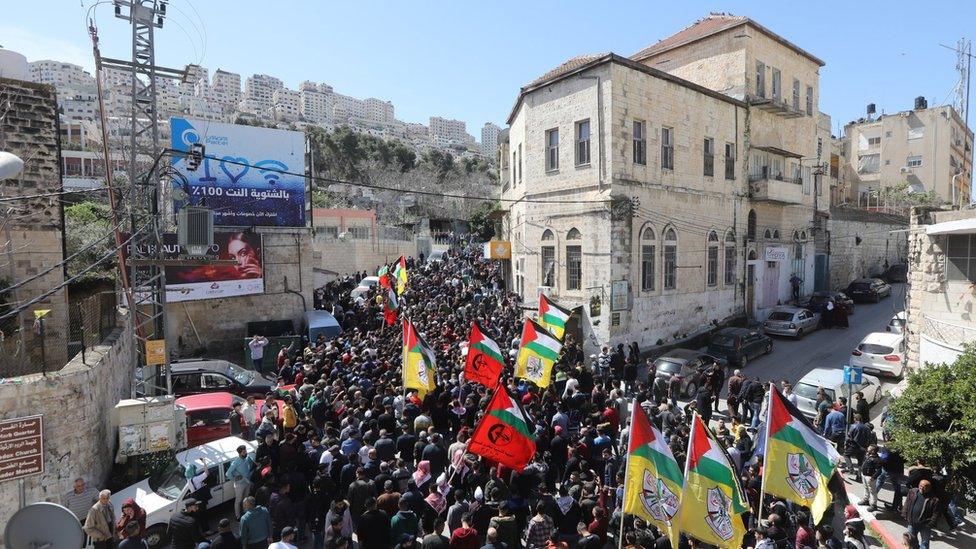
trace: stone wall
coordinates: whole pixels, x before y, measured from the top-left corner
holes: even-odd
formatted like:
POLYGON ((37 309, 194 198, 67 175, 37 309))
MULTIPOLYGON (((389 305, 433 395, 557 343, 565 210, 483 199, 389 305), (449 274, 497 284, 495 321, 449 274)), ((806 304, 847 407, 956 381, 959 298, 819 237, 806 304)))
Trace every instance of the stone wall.
POLYGON ((362 239, 364 240, 348 239, 343 241, 326 234, 317 231, 313 239, 313 247, 315 254, 315 267, 336 273, 341 276, 349 273, 366 271, 371 275, 375 273, 378 266, 392 262, 401 256, 418 256, 418 246, 415 240, 362 239))
POLYGON ((830 289, 843 289, 853 280, 882 272, 888 265, 905 264, 908 260, 907 233, 908 219, 900 216, 853 209, 833 208, 827 225, 830 235, 830 289))
MULTIPOLYGON (((69 491, 75 478, 83 476, 96 490, 104 487, 113 465, 117 436, 110 420, 115 405, 123 398, 129 398, 132 381, 132 339, 129 335, 129 323, 127 318, 123 328, 116 329, 103 343, 86 350, 84 359, 79 353, 60 371, 44 375, 36 374, 0 382, 0 420, 42 414, 44 423, 44 451, 45 473, 25 478, 26 502, 51 501, 61 503, 63 494, 69 491)), ((19 498, 17 481, 0 482, 0 525, 5 524, 17 509, 19 498)))
MULTIPOLYGON (((20 177, 0 182, 0 193, 6 197, 51 193, 61 191, 56 92, 51 86, 0 78, 0 149, 18 155, 26 163, 20 177)), ((0 277, 12 284, 37 274, 63 260, 61 203, 56 195, 8 203, 0 217, 0 254, 6 254, 0 277)), ((46 343, 44 350, 48 370, 55 370, 64 365, 67 359, 68 320, 67 291, 63 289, 26 310, 22 316, 24 326, 30 331, 34 318, 32 311, 42 309, 52 310, 45 318, 46 343)), ((64 279, 62 269, 58 268, 3 296, 3 301, 27 301, 61 284, 64 279)), ((0 370, 0 377, 41 371, 39 344, 27 346, 17 360, 21 365, 11 364, 15 371, 0 370)), ((0 329, 8 338, 18 330, 18 319, 0 322, 0 329)))
POLYGON ((314 256, 311 231, 307 229, 283 230, 263 230, 257 227, 256 231, 263 234, 263 258, 265 289, 264 294, 167 304, 168 322, 166 334, 169 350, 178 349, 181 356, 197 356, 202 350, 211 355, 241 351, 247 322, 289 319, 299 328, 305 308, 313 308, 314 272, 314 256))

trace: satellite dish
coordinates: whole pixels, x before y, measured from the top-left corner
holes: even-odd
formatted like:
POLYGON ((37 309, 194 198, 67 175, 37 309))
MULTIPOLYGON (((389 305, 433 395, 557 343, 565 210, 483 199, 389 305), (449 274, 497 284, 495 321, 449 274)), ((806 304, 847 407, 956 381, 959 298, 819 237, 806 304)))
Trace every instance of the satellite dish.
POLYGON ((915 182, 910 184, 906 190, 906 194, 910 194, 909 195, 917 193, 922 193, 925 191, 924 187, 921 183, 915 182))
POLYGON ((12 153, 0 151, 0 180, 12 178, 20 174, 23 169, 24 161, 12 153))
POLYGON ((54 549, 74 547, 82 547, 85 539, 81 525, 73 513, 61 505, 47 502, 39 502, 27 506, 19 510, 11 517, 4 530, 4 544, 9 549, 54 549))

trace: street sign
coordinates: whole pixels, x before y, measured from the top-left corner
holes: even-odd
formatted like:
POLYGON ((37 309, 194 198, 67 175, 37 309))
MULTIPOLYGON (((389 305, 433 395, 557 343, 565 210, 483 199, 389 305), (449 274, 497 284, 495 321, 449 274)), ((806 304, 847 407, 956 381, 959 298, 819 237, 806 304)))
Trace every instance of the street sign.
POLYGON ((147 340, 145 344, 146 346, 146 360, 147 366, 162 365, 166 363, 166 349, 165 340, 160 339, 158 340, 147 340))
POLYGON ((844 383, 849 385, 854 384, 862 384, 863 369, 861 367, 846 365, 844 367, 844 383))
POLYGON ((44 469, 43 432, 43 420, 41 415, 32 416, 0 421, 0 482, 43 473, 44 469))

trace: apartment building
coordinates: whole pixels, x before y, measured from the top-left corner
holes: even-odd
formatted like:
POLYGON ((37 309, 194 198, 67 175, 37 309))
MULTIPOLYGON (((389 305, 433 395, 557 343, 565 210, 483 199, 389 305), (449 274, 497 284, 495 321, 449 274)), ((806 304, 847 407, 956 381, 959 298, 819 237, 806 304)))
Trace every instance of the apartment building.
POLYGON ((270 116, 273 105, 273 92, 284 87, 280 79, 268 75, 258 74, 254 74, 245 81, 244 91, 238 108, 242 112, 253 114, 259 117, 266 117, 270 116))
POLYGON ((301 105, 299 92, 285 88, 281 88, 274 91, 272 95, 272 104, 273 116, 276 120, 289 121, 296 121, 301 115, 301 105))
POLYGON ((868 118, 852 122, 845 126, 850 171, 853 179, 852 200, 867 205, 880 202, 879 192, 894 187, 908 187, 914 192, 933 192, 944 202, 958 206, 970 203, 972 176, 973 133, 952 106, 946 105, 929 108, 925 99, 920 97, 915 100, 914 109, 873 117, 874 105, 869 106, 868 118))
POLYGON ((497 161, 498 151, 498 140, 501 129, 499 126, 490 122, 486 122, 481 130, 481 141, 480 148, 482 156, 494 163, 497 161))
POLYGON ((440 117, 429 117, 429 137, 431 144, 437 147, 445 146, 455 144, 466 144, 474 140, 466 131, 466 125, 464 121, 451 119, 447 119, 440 117))
POLYGON ((374 98, 368 98, 364 100, 365 112, 365 118, 367 121, 384 125, 392 125, 395 121, 394 105, 390 101, 386 101, 374 98))
POLYGON ((328 91, 322 91, 322 85, 318 85, 313 82, 306 81, 300 86, 299 97, 299 105, 301 117, 308 122, 322 124, 329 124, 333 121, 334 99, 331 87, 326 86, 328 91))
POLYGON ((239 74, 218 69, 214 74, 211 86, 211 99, 220 105, 227 114, 232 113, 237 107, 241 99, 242 94, 241 89, 241 78, 239 74))
POLYGON ((748 18, 713 14, 629 58, 610 53, 575 57, 522 88, 508 120, 507 164, 502 181, 502 197, 514 201, 503 222, 503 233, 512 243, 512 279, 515 287, 530 303, 541 290, 583 313, 579 334, 591 349, 600 344, 636 341, 643 347, 681 340, 722 321, 744 315, 763 319, 772 307, 789 300, 792 273, 807 281, 803 293, 810 293, 821 274, 816 271, 815 221, 826 213, 830 197, 811 170, 817 149, 819 59, 748 18), (799 102, 783 98, 781 83, 795 81, 788 89, 799 90, 799 102))
POLYGON ((30 81, 49 85, 55 88, 60 96, 66 89, 72 92, 95 91, 95 78, 81 66, 73 64, 50 60, 41 60, 28 63, 28 68, 30 81))
POLYGON ((356 98, 344 94, 333 93, 333 119, 338 123, 347 123, 353 119, 366 119, 366 107, 365 102, 356 98))

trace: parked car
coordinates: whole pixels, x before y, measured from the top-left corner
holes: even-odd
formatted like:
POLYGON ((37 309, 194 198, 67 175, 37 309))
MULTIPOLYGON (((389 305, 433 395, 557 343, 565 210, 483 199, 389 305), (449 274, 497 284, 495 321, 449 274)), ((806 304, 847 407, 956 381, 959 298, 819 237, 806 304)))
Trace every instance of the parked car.
POLYGON ((350 297, 354 299, 368 292, 379 285, 379 276, 367 276, 360 281, 356 288, 350 291, 350 297))
POLYGON ((201 358, 176 361, 171 365, 173 393, 178 396, 218 392, 228 392, 243 397, 248 395, 263 396, 275 386, 276 382, 255 372, 241 367, 226 360, 201 358))
POLYGON ((433 250, 428 257, 426 261, 429 263, 438 263, 443 262, 445 258, 446 252, 445 250, 433 250))
POLYGON ((888 267, 887 269, 877 276, 889 284, 895 282, 907 282, 908 266, 904 264, 896 264, 888 267))
POLYGON ((725 359, 728 363, 741 368, 746 366, 749 360, 771 352, 773 344, 772 339, 755 330, 744 328, 723 328, 713 335, 707 349, 707 354, 725 359))
POLYGON ((772 310, 767 318, 763 323, 764 333, 769 334, 789 336, 799 338, 805 333, 815 330, 819 327, 820 315, 805 308, 795 307, 777 307, 772 310))
MULTIPOLYGON (((655 360, 653 364, 656 370, 656 377, 669 380, 673 374, 677 374, 681 382, 681 393, 689 398, 693 398, 702 383, 702 379, 705 369, 710 367, 714 362, 719 361, 727 378, 728 372, 728 362, 723 358, 693 350, 679 348, 667 352, 655 360)), ((647 379, 647 371, 645 370, 642 377, 647 379)))
POLYGON ((867 372, 890 375, 896 377, 901 377, 905 360, 906 347, 904 333, 876 332, 867 335, 852 353, 851 365, 862 367, 867 372))
MULTIPOLYGON (((817 390, 822 387, 830 400, 835 402, 838 396, 844 396, 850 402, 847 386, 844 382, 843 369, 833 368, 816 368, 805 375, 793 386, 793 392, 797 397, 796 401, 797 407, 807 418, 812 419, 816 417, 817 390)), ((869 405, 877 403, 882 397, 881 383, 878 378, 864 373, 862 377, 862 383, 852 385, 852 392, 862 392, 869 405)))
POLYGON ((886 331, 892 333, 901 334, 905 332, 905 328, 907 324, 907 317, 905 311, 900 311, 893 316, 886 327, 886 331))
POLYGON ((145 538, 150 548, 155 549, 169 546, 168 525, 173 514, 182 508, 182 501, 188 496, 187 485, 184 469, 188 463, 200 463, 201 458, 206 462, 208 474, 206 484, 210 487, 211 497, 208 507, 214 507, 234 499, 233 480, 225 477, 225 472, 232 460, 237 457, 237 447, 244 445, 253 458, 255 444, 236 437, 227 437, 177 453, 172 461, 158 472, 128 487, 113 493, 110 499, 117 513, 121 512, 122 503, 131 497, 146 513, 147 534, 145 538))
POLYGON ((892 291, 891 286, 882 280, 877 278, 865 278, 852 281, 845 292, 855 301, 872 301, 876 303, 880 301, 882 297, 889 297, 892 291))
MULTIPOLYGON (((235 402, 245 403, 244 398, 225 392, 216 392, 181 397, 176 399, 175 403, 186 409, 187 446, 191 448, 205 444, 212 441, 231 436, 230 415, 235 402)), ((242 417, 240 425, 243 433, 245 425, 242 417)))
POLYGON ((839 307, 844 309, 849 317, 854 314, 854 301, 843 292, 833 291, 817 291, 812 294, 810 298, 798 305, 814 312, 822 314, 826 307, 828 302, 832 302, 835 308, 839 307))

